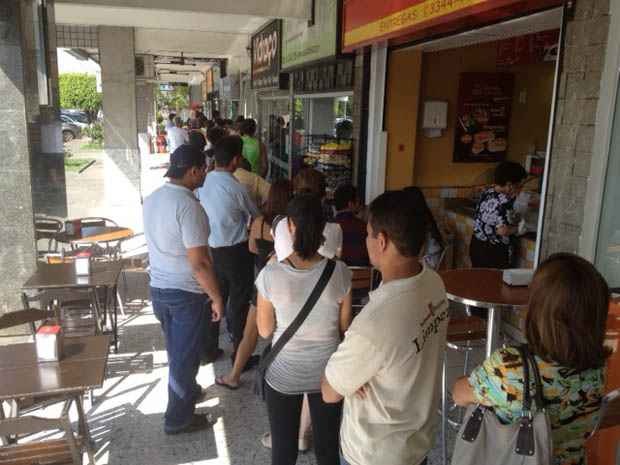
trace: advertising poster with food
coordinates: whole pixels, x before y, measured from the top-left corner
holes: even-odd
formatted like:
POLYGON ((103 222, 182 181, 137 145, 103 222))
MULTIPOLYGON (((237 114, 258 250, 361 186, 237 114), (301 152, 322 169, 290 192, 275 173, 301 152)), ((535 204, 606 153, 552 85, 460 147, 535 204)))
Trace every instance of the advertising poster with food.
POLYGON ((509 142, 508 134, 514 83, 514 75, 509 73, 461 73, 460 79, 455 136, 454 162, 499 162, 505 159, 509 142))

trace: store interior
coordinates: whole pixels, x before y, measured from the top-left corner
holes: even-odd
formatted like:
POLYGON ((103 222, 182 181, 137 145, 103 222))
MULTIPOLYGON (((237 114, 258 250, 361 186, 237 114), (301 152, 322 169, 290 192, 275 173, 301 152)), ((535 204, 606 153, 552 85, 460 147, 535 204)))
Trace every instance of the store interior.
POLYGON ((386 96, 385 128, 388 134, 386 174, 386 189, 397 189, 412 185, 421 187, 452 245, 447 267, 469 267, 469 243, 473 229, 473 216, 477 199, 482 189, 492 183, 494 170, 500 160, 508 160, 522 163, 530 175, 523 194, 517 201, 519 211, 528 223, 529 232, 519 240, 516 265, 524 267, 534 267, 541 191, 544 184, 545 167, 554 94, 558 45, 562 20, 562 9, 555 9, 432 41, 391 50, 388 60, 388 77, 386 96))

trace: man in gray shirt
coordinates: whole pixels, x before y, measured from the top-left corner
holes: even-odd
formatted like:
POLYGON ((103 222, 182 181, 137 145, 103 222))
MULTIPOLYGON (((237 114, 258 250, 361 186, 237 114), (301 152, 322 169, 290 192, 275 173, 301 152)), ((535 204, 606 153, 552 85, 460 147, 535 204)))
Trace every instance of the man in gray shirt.
POLYGON ((194 414, 196 402, 202 397, 202 390, 196 381, 207 321, 219 321, 223 311, 223 303, 212 264, 208 248, 209 228, 207 216, 193 192, 204 183, 206 172, 205 155, 199 150, 189 145, 182 145, 170 156, 170 167, 165 176, 171 179, 147 197, 144 202, 144 222, 145 236, 149 253, 152 303, 154 312, 160 322, 165 335, 169 366, 168 403, 165 415, 164 430, 168 435, 194 431, 208 427, 209 423, 206 416, 194 414))
MULTIPOLYGON (((254 258, 248 248, 248 230, 251 220, 260 214, 245 188, 233 175, 240 161, 243 144, 239 136, 226 136, 215 145, 215 170, 209 173, 203 186, 199 191, 200 201, 208 216, 210 229, 209 244, 212 253, 214 266, 224 302, 227 303, 227 320, 229 330, 232 334, 234 350, 232 360, 242 339, 253 289, 254 273, 254 258)), ((206 352, 213 352, 219 331, 219 327, 212 327, 208 335, 206 352)))

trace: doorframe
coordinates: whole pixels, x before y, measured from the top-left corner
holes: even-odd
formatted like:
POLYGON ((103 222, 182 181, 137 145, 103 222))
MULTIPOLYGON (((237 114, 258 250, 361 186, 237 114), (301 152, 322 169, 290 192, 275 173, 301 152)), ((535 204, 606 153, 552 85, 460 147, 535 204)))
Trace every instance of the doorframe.
POLYGON ((607 170, 610 153, 614 116, 620 119, 620 108, 615 108, 618 90, 620 83, 620 2, 610 2, 610 23, 599 97, 596 120, 593 150, 589 177, 588 178, 583 220, 579 248, 579 254, 594 263, 596 257, 596 252, 602 209, 603 196, 605 191, 607 170))

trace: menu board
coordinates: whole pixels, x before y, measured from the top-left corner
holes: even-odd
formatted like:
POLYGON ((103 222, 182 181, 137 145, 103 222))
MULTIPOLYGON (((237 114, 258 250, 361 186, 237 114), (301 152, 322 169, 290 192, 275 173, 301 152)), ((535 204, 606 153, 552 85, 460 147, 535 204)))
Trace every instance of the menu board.
POLYGON ((509 141, 508 134, 514 85, 514 75, 510 73, 461 73, 460 80, 457 109, 455 135, 455 145, 453 157, 453 162, 498 162, 505 160, 509 141))

